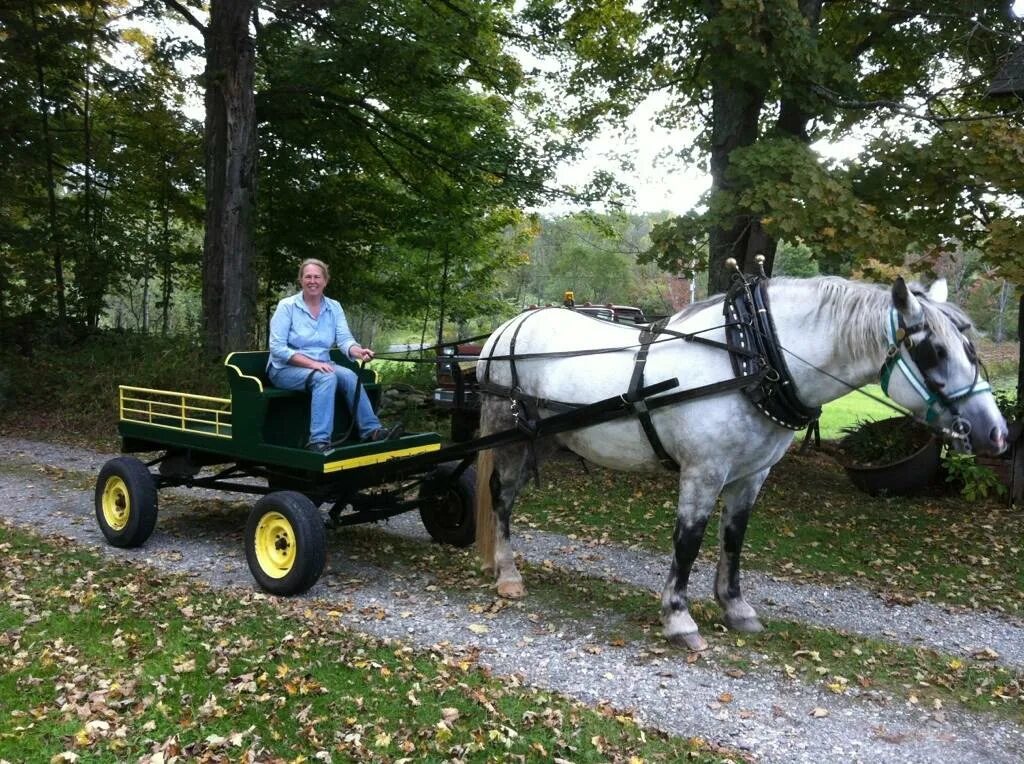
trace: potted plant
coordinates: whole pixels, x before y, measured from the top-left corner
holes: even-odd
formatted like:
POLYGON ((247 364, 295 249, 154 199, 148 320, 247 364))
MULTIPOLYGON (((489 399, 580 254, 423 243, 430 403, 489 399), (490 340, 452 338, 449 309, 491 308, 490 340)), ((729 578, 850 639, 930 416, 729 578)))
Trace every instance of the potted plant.
POLYGON ((942 440, 926 426, 909 417, 895 417, 889 419, 862 422, 853 427, 844 428, 845 435, 838 443, 840 461, 855 487, 872 495, 913 495, 939 482, 941 474, 942 440))
POLYGON ((961 456, 946 465, 948 475, 947 480, 962 485, 965 495, 969 492, 985 497, 990 490, 999 495, 1008 495, 1011 502, 1023 500, 1024 486, 1014 486, 1013 472, 1014 444, 1018 444, 1024 424, 1024 402, 1018 401, 1013 392, 999 391, 995 395, 996 402, 1008 425, 1010 447, 1003 453, 997 456, 987 456, 971 454, 961 456))

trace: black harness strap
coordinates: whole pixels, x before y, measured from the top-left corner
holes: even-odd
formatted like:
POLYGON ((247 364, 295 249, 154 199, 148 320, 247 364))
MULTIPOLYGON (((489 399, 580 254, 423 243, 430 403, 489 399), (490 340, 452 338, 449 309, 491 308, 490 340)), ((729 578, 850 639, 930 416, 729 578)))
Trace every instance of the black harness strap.
MULTIPOLYGON (((627 395, 634 396, 644 385, 644 369, 651 344, 664 329, 669 319, 665 318, 640 331, 640 346, 634 357, 634 366, 628 389, 627 395)), ((664 467, 677 472, 680 466, 673 457, 666 451, 654 425, 650 414, 650 410, 645 401, 639 399, 634 408, 640 423, 656 456, 664 467)))
POLYGON ((750 351, 744 354, 729 352, 733 368, 738 378, 749 378, 757 374, 761 377, 760 382, 747 388, 746 394, 756 408, 775 423, 792 430, 801 430, 820 416, 820 408, 813 409, 804 405, 797 396, 791 375, 778 342, 775 327, 770 312, 765 282, 758 278, 749 281, 739 278, 726 296, 723 310, 727 319, 727 335, 730 343, 750 351))

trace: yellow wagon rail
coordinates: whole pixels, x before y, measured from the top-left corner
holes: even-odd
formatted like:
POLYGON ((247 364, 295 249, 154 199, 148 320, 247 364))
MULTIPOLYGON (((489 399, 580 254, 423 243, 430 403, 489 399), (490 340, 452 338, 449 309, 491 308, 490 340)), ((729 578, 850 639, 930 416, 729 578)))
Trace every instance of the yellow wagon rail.
POLYGON ((231 399, 121 385, 119 389, 119 416, 121 421, 139 423, 171 430, 227 439, 231 438, 231 399))

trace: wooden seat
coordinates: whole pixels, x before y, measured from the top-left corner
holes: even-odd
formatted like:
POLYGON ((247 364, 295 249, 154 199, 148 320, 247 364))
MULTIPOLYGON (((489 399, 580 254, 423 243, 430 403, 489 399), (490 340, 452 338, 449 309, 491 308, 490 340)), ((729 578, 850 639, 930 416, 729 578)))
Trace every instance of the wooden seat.
MULTIPOLYGON (((232 398, 232 425, 235 438, 251 439, 255 442, 299 448, 305 447, 309 436, 310 396, 307 391, 296 391, 273 387, 266 375, 269 351, 238 351, 230 354, 224 361, 232 398)), ((345 366, 358 373, 375 412, 379 407, 381 392, 375 371, 361 367, 355 362, 343 357, 339 350, 335 349, 331 351, 331 361, 340 366, 345 366)), ((339 440, 349 433, 350 440, 358 440, 359 435, 353 426, 349 432, 352 418, 348 405, 339 394, 335 404, 334 430, 331 440, 339 440)))

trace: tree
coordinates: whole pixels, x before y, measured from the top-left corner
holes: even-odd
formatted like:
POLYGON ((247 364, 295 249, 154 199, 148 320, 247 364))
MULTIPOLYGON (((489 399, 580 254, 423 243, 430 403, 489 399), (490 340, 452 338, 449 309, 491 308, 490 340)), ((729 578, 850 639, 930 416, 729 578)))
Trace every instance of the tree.
POLYGON ((989 241, 994 252, 1008 239, 999 222, 1015 218, 1021 191, 1007 188, 1007 178, 1024 174, 1021 133, 1010 122, 1021 114, 983 97, 989 80, 1017 32, 1005 8, 986 2, 831 2, 827 0, 651 0, 639 10, 625 0, 530 2, 526 18, 536 32, 558 40, 551 51, 574 56, 561 82, 575 107, 571 118, 592 124, 622 115, 649 93, 663 93, 669 102, 660 119, 667 124, 702 128, 696 145, 679 149, 694 160, 707 160, 713 182, 705 206, 658 227, 651 256, 670 271, 701 256, 708 246, 711 289, 720 291, 729 284, 724 262, 731 255, 749 273, 754 255, 765 253, 770 271, 778 239, 805 241, 830 271, 848 269, 855 258, 900 261, 909 246, 927 249, 956 234, 968 245, 989 241), (844 164, 830 163, 814 152, 812 143, 867 132, 874 136, 860 157, 844 164), (1003 166, 995 166, 988 156, 1002 148, 1003 166))
POLYGON ((203 78, 205 93, 204 161, 206 178, 206 211, 202 274, 203 340, 206 353, 212 357, 220 357, 232 350, 250 347, 253 341, 256 310, 255 245, 255 210, 257 143, 254 85, 255 73, 255 46, 250 30, 257 8, 256 0, 212 0, 209 7, 209 23, 204 25, 187 6, 175 0, 166 0, 167 5, 203 34, 205 45, 206 67, 203 78))
POLYGON ((539 202, 562 150, 555 144, 538 147, 535 134, 515 117, 529 114, 530 83, 516 57, 507 50, 508 3, 355 1, 324 9, 280 3, 260 33, 257 108, 261 129, 261 202, 259 212, 259 251, 273 290, 294 279, 294 265, 303 257, 315 255, 331 264, 334 287, 348 302, 395 315, 438 314, 443 284, 447 319, 457 320, 474 306, 486 310, 483 299, 499 268, 516 257, 516 244, 503 230, 520 225, 519 206, 539 202))

